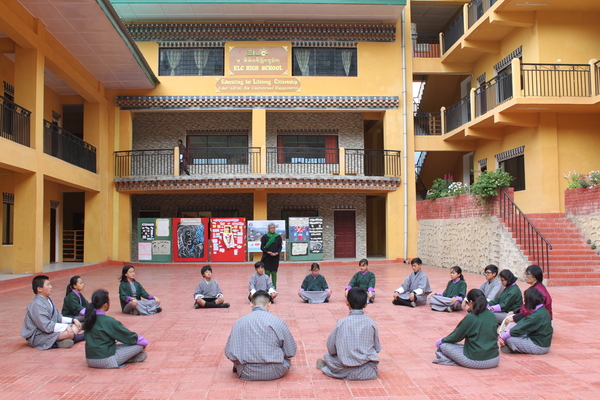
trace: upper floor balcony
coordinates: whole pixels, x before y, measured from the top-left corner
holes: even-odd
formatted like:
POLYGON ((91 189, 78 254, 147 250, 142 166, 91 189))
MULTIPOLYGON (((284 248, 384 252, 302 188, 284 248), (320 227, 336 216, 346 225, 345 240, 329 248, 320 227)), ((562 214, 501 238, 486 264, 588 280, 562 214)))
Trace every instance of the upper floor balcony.
POLYGON ((0 95, 0 136, 25 146, 30 146, 30 118, 31 112, 10 100, 0 95))
POLYGON ((394 150, 296 147, 252 147, 242 148, 223 147, 219 148, 190 148, 180 155, 178 148, 172 149, 138 150, 118 151, 114 153, 115 171, 115 179, 117 190, 124 191, 190 189, 242 189, 265 188, 319 190, 361 190, 390 191, 397 190, 400 182, 400 151, 394 150), (189 176, 180 170, 180 156, 187 156, 189 176))
POLYGON ((49 121, 44 120, 44 153, 60 159, 66 162, 95 173, 96 171, 96 148, 90 144, 72 134, 49 121))

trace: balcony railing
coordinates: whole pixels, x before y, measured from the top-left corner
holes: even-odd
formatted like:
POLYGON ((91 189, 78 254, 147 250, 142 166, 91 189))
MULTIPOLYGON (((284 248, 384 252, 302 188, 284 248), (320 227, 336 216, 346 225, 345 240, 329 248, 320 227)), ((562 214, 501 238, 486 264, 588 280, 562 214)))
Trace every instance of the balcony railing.
POLYGON ((466 96, 456 103, 450 106, 445 110, 444 115, 446 123, 446 132, 449 132, 460 127, 465 124, 471 120, 470 101, 470 96, 466 96))
POLYGON ((360 149, 345 149, 345 175, 372 176, 392 176, 399 177, 401 172, 400 168, 401 164, 400 151, 392 150, 360 149))
POLYGON ((495 5, 496 0, 472 0, 468 5, 468 24, 469 28, 475 24, 487 11, 494 3, 495 5))
POLYGON ((246 148, 223 147, 219 148, 192 148, 188 149, 189 155, 189 168, 190 174, 208 175, 213 174, 250 174, 259 172, 260 168, 260 147, 254 147, 246 148))
POLYGON ((330 174, 339 173, 339 148, 333 148, 295 147, 267 147, 267 173, 274 174, 330 174))
POLYGON ((522 64, 521 68, 522 72, 522 81, 524 92, 524 96, 557 97, 589 97, 591 94, 591 76, 590 65, 586 64, 522 64))
POLYGON ((447 52, 460 38, 464 33, 464 17, 462 11, 443 34, 443 53, 447 52))
POLYGON ((596 95, 600 95, 600 61, 597 61, 594 65, 595 74, 595 78, 596 84, 595 93, 596 95))
POLYGON ((30 118, 31 112, 8 99, 0 95, 0 136, 25 146, 30 146, 30 118))
POLYGON ((413 56, 416 58, 433 58, 440 57, 440 43, 438 34, 412 34, 413 46, 413 56))
POLYGON ((174 163, 175 161, 173 149, 150 149, 148 150, 138 150, 118 151, 114 152, 115 158, 115 177, 119 178, 137 176, 172 176, 174 173, 174 163))
POLYGON ((442 135, 441 122, 441 114, 439 111, 435 112, 431 112, 427 111, 418 110, 414 112, 414 135, 442 135))
POLYGON ((512 78, 512 74, 508 73, 499 75, 481 85, 475 92, 475 107, 476 117, 478 117, 493 109, 500 104, 513 97, 512 78))
POLYGON ((80 139, 67 131, 44 119, 44 153, 48 154, 69 163, 85 169, 92 172, 96 173, 96 148, 88 143, 80 139))

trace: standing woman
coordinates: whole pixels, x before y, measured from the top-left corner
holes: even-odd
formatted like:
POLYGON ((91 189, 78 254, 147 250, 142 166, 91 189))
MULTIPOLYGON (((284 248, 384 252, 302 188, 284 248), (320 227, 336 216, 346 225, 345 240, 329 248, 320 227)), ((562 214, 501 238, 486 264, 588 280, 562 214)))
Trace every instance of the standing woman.
POLYGON ((522 292, 516 283, 517 279, 511 271, 507 269, 503 269, 499 274, 501 282, 505 289, 493 300, 488 303, 488 308, 495 313, 498 324, 501 324, 508 314, 508 313, 519 309, 523 305, 522 296, 522 292))
POLYGON ((261 237, 261 250, 263 253, 261 260, 264 263, 266 275, 270 276, 274 287, 276 288, 277 280, 277 272, 279 264, 279 256, 282 249, 282 239, 280 235, 275 232, 276 227, 274 223, 268 223, 268 232, 261 237))
POLYGON ((81 323, 84 318, 85 309, 88 304, 88 302, 82 294, 84 287, 83 279, 77 275, 71 278, 69 284, 66 289, 66 294, 63 302, 62 315, 78 319, 81 323))
POLYGON ((436 357, 432 363, 444 365, 458 365, 469 368, 480 369, 492 368, 498 366, 499 359, 496 318, 492 312, 487 309, 487 298, 480 289, 472 289, 467 296, 467 303, 472 312, 466 315, 451 334, 437 341, 436 357), (457 344, 464 339, 464 344, 457 344))
POLYGON ((97 368, 118 368, 127 363, 143 362, 148 355, 142 351, 149 342, 140 335, 130 331, 115 319, 106 315, 110 307, 108 291, 100 288, 93 293, 90 304, 86 307, 84 326, 86 343, 85 350, 88 367, 97 368), (121 344, 115 344, 117 340, 121 344))
POLYGON ((437 311, 446 311, 451 312, 462 309, 462 300, 466 297, 467 289, 467 285, 462 274, 462 270, 459 266, 455 266, 450 269, 450 275, 451 279, 448 283, 444 293, 437 293, 432 295, 429 300, 431 309, 437 311))
POLYGON ((158 313, 162 311, 158 297, 150 295, 146 292, 141 284, 135 280, 135 271, 134 267, 130 265, 125 265, 122 270, 122 275, 120 279, 119 294, 122 311, 127 314, 142 315, 149 315, 158 313))

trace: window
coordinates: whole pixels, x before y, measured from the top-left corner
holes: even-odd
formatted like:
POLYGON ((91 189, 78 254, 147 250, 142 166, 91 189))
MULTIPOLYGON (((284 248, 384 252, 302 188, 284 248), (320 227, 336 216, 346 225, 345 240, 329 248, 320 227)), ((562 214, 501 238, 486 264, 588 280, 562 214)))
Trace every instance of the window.
POLYGON ((286 163, 321 164, 337 164, 339 151, 338 146, 338 136, 332 135, 278 135, 278 164, 286 163))
POLYGON ((187 135, 187 141, 190 157, 189 164, 201 165, 216 164, 218 165, 248 164, 248 134, 242 134, 231 135, 225 134, 214 134, 212 135, 187 135))
POLYGON ((2 245, 13 245, 14 220, 14 195, 10 193, 3 193, 2 223, 2 245))
POLYGON ((208 48, 168 48, 164 47, 159 49, 159 76, 220 76, 224 75, 224 48, 220 47, 208 48))
POLYGON ((348 76, 357 77, 357 48, 324 48, 302 47, 295 47, 292 49, 293 67, 293 76, 348 76))
POLYGON ((499 163, 500 167, 502 171, 507 172, 514 178, 511 182, 511 184, 514 188, 515 191, 525 190, 525 178, 524 159, 524 155, 520 155, 513 158, 508 159, 499 163))

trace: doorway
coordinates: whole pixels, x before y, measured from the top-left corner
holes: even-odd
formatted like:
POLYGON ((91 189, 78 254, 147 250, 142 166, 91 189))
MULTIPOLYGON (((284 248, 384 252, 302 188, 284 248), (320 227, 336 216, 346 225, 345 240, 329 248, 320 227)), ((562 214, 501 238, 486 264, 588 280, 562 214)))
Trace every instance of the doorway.
POLYGON ((354 210, 334 210, 334 258, 356 258, 356 216, 354 210))

